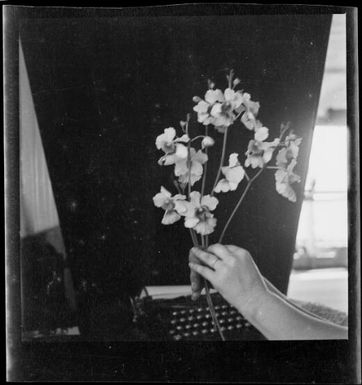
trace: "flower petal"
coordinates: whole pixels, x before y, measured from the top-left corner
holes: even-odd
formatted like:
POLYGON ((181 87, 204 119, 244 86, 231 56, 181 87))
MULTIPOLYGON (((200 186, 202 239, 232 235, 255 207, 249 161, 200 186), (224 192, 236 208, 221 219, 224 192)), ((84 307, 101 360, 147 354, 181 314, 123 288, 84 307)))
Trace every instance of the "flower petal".
POLYGON ((179 200, 175 201, 174 202, 175 206, 174 209, 179 215, 183 215, 183 216, 187 215, 188 211, 189 211, 188 208, 187 202, 179 200))
POLYGON ((230 153, 229 160, 229 167, 234 167, 238 165, 239 163, 238 158, 238 154, 236 153, 232 153, 231 155, 230 153))
POLYGON ((215 193, 226 192, 230 191, 230 185, 228 181, 224 178, 220 180, 215 187, 214 190, 215 193))
POLYGON ((192 153, 191 151, 191 155, 192 161, 198 162, 202 164, 204 164, 208 159, 208 155, 205 153, 201 151, 203 150, 198 150, 196 153, 194 149, 193 148, 194 152, 192 153))
POLYGON ((211 109, 210 114, 211 116, 216 117, 220 116, 222 112, 222 104, 220 103, 215 103, 211 109))
POLYGON ((201 196, 200 192, 196 191, 192 191, 190 194, 190 203, 193 204, 194 207, 198 207, 200 206, 200 202, 201 196))
POLYGON ((246 112, 245 111, 241 117, 241 121, 247 129, 252 130, 254 130, 255 126, 255 118, 252 118, 251 115, 246 112))
POLYGON ((226 88, 224 92, 224 94, 225 100, 229 102, 233 101, 235 95, 235 91, 230 88, 226 88))
POLYGON ((215 89, 217 90, 208 90, 205 95, 205 101, 212 105, 213 104, 217 102, 224 102, 224 96, 221 90, 219 89, 215 89))
POLYGON ((169 197, 165 195, 165 194, 161 192, 162 193, 157 193, 153 198, 154 205, 157 207, 162 207, 169 199, 169 197))
POLYGON ((163 193, 165 196, 170 197, 173 195, 165 188, 163 187, 165 186, 161 186, 160 190, 162 194, 163 193))
POLYGON ((219 202, 217 198, 213 197, 210 195, 206 195, 201 198, 201 206, 204 206, 208 207, 210 211, 214 211, 217 206, 219 202))
POLYGON ((169 225, 174 223, 180 219, 182 217, 174 210, 166 210, 162 220, 161 223, 165 225, 169 225))
POLYGON ((194 228, 196 232, 202 235, 207 235, 212 233, 213 232, 216 225, 216 218, 211 217, 213 218, 209 218, 205 221, 200 221, 194 228))
POLYGON ((177 157, 182 159, 187 158, 188 154, 188 151, 186 146, 182 144, 177 143, 176 145, 176 149, 175 154, 177 157))
POLYGON ((175 176, 178 176, 183 175, 188 172, 187 161, 187 159, 181 159, 179 157, 175 163, 175 167, 174 172, 175 176))
POLYGON ((191 164, 191 174, 197 176, 201 176, 203 173, 203 167, 201 163, 193 161, 191 164))
POLYGON ((164 159, 164 163, 163 163, 165 166, 175 164, 178 158, 177 157, 175 154, 167 154, 163 157, 164 159))
POLYGON ((193 107, 193 110, 198 113, 207 113, 209 106, 210 105, 203 100, 201 100, 197 105, 193 107))
POLYGON ((203 149, 207 147, 210 147, 214 145, 215 143, 215 142, 213 138, 209 136, 205 136, 202 140, 201 145, 203 149))
POLYGON ((196 226, 199 222, 200 220, 198 218, 194 217, 185 217, 185 219, 184 224, 186 228, 192 228, 196 226))
POLYGON ((276 189, 278 193, 292 202, 296 202, 296 194, 289 184, 285 183, 276 183, 276 189))
POLYGON ((263 158, 264 162, 267 163, 271 160, 273 154, 274 148, 271 147, 269 148, 264 151, 263 158))
POLYGON ((254 137, 256 141, 260 141, 261 142, 267 139, 269 135, 269 129, 266 127, 261 127, 256 129, 254 137))
POLYGON ((235 191, 237 189, 238 185, 238 183, 229 182, 230 190, 231 191, 235 191))
POLYGON ((239 184, 244 177, 245 175, 245 171, 243 167, 241 166, 235 166, 237 167, 230 168, 224 172, 225 177, 229 182, 239 184))
POLYGON ((188 143, 190 139, 188 135, 186 134, 182 135, 180 138, 176 138, 175 141, 176 142, 181 142, 188 143))

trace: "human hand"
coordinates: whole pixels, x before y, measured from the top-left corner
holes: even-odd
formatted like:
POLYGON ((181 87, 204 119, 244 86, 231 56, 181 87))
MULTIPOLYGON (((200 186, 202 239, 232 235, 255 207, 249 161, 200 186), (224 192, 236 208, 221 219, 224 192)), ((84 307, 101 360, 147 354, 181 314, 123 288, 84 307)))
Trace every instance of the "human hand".
POLYGON ((265 296, 268 291, 263 278, 251 256, 248 251, 237 246, 229 245, 214 244, 204 251, 195 247, 191 249, 189 257, 191 272, 190 276, 192 292, 192 298, 196 299, 201 295, 202 285, 200 275, 210 281, 214 288, 232 305, 244 314, 252 311, 261 298, 265 296))

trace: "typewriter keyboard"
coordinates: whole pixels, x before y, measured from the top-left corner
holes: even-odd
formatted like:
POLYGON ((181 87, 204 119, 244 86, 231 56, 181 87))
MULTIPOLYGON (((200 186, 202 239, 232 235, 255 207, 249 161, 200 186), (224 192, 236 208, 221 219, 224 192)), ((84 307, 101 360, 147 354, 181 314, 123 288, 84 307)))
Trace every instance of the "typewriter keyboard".
MULTIPOLYGON (((168 332, 172 340, 193 339, 198 339, 201 337, 214 339, 218 337, 218 333, 214 326, 211 315, 207 307, 196 307, 194 308, 173 310, 168 325, 168 332)), ((216 305, 215 310, 221 329, 225 335, 230 335, 230 332, 241 331, 245 328, 250 328, 251 325, 243 318, 237 310, 227 305, 216 305)))
MULTIPOLYGON (((158 321, 152 329, 162 328, 162 334, 169 340, 179 341, 186 340, 221 340, 219 333, 215 328, 207 303, 205 295, 195 302, 188 296, 168 300, 151 300, 145 308, 150 318, 158 321)), ((218 293, 213 293, 212 298, 215 310, 220 327, 226 340, 259 340, 264 338, 236 309, 228 304, 218 293)), ((155 331, 160 333, 160 330, 155 331)))

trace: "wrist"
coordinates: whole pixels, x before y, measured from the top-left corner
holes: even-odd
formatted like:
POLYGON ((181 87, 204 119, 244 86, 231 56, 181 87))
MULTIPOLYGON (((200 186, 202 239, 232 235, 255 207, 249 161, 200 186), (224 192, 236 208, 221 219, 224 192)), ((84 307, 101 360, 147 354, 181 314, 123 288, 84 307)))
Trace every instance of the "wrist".
POLYGON ((246 300, 245 299, 236 307, 250 323, 254 324, 258 321, 259 315, 262 313, 265 306, 269 301, 272 294, 268 289, 263 289, 249 296, 246 300))

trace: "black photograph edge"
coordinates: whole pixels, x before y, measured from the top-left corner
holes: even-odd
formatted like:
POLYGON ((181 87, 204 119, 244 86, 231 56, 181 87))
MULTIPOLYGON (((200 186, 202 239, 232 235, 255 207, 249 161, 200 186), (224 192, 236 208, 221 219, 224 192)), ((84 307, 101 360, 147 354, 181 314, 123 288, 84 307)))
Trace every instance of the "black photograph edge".
POLYGON ((42 7, 38 8, 11 6, 3 7, 4 41, 4 97, 5 127, 4 131, 5 179, 6 306, 7 362, 11 368, 7 375, 7 381, 54 380, 158 381, 165 382, 175 381, 222 382, 305 382, 312 378, 314 383, 357 383, 360 378, 360 318, 360 266, 359 167, 357 27, 357 9, 340 7, 283 5, 278 6, 227 4, 202 4, 166 7, 124 8, 70 8, 42 7), (176 16, 191 15, 242 15, 243 13, 268 14, 282 13, 321 14, 347 13, 347 120, 349 131, 350 166, 348 199, 349 203, 349 230, 348 257, 349 287, 349 341, 290 341, 280 342, 262 341, 258 342, 194 343, 126 342, 98 343, 83 342, 69 343, 25 343, 21 341, 19 234, 19 167, 18 124, 19 111, 18 94, 18 36, 20 20, 24 18, 61 17, 155 16, 168 15, 176 16), (46 362, 50 359, 56 363, 49 378, 44 378, 41 373, 32 373, 32 362, 46 362), (103 373, 94 377, 92 372, 103 373))

